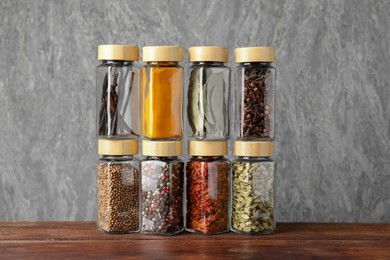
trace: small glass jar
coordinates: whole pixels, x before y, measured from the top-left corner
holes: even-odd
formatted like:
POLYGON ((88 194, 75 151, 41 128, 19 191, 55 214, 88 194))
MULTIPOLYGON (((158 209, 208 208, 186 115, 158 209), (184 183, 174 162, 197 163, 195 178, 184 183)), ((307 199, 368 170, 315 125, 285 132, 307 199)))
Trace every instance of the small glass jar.
POLYGON ((135 140, 108 140, 100 139, 98 142, 98 152, 100 156, 97 166, 97 200, 98 204, 97 223, 98 229, 104 232, 116 234, 119 233, 130 233, 139 231, 139 191, 140 185, 139 162, 133 155, 137 153, 138 149, 138 142, 135 140))
POLYGON ((141 232, 145 234, 174 235, 184 231, 183 216, 183 204, 184 168, 184 164, 178 156, 181 155, 181 141, 160 141, 142 140, 142 153, 145 157, 141 162, 141 232))
POLYGON ((189 75, 186 104, 187 110, 186 136, 195 139, 207 139, 212 140, 225 139, 229 139, 229 101, 230 79, 230 68, 224 64, 228 62, 228 49, 223 47, 215 46, 200 46, 189 48, 189 62, 192 62, 189 71, 189 75))
POLYGON ((227 141, 197 141, 191 140, 189 143, 189 153, 192 157, 187 164, 186 171, 186 230, 190 232, 205 234, 217 234, 229 231, 229 183, 230 161, 224 158, 228 151, 228 146, 227 141))
POLYGON ((275 59, 275 52, 273 47, 249 47, 247 48, 239 48, 235 49, 235 62, 239 63, 236 69, 236 90, 234 112, 235 116, 234 131, 238 139, 245 140, 258 140, 262 141, 274 139, 274 132, 275 84, 276 70, 272 64, 275 59))
POLYGON ((98 60, 102 61, 101 65, 97 66, 96 71, 96 78, 97 96, 96 100, 97 134, 98 138, 106 138, 123 139, 136 138, 140 133, 140 100, 140 69, 135 62, 138 61, 139 51, 138 47, 126 45, 99 45, 98 50, 98 60))
POLYGON ((183 68, 179 64, 183 59, 183 51, 181 47, 175 46, 149 46, 143 48, 143 61, 147 63, 142 70, 142 113, 143 117, 142 122, 143 132, 143 136, 149 139, 179 139, 183 137, 182 114, 183 68))
POLYGON ((237 157, 233 163, 232 172, 232 196, 231 229, 233 232, 253 235, 258 235, 274 233, 276 228, 275 217, 275 176, 276 170, 275 163, 272 158, 273 154, 273 142, 268 142, 236 141, 234 147, 234 153, 237 157))

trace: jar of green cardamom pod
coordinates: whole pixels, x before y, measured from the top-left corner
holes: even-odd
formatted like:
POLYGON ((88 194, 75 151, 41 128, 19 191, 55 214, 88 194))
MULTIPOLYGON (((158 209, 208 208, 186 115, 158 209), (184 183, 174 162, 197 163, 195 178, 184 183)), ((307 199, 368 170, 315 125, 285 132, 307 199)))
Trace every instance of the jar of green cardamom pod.
POLYGON ((276 166, 273 160, 273 142, 236 141, 234 142, 234 154, 236 158, 233 164, 232 173, 232 192, 231 203, 232 207, 231 218, 231 230, 237 233, 254 235, 258 235, 274 233, 276 225, 275 218, 275 180, 276 166))

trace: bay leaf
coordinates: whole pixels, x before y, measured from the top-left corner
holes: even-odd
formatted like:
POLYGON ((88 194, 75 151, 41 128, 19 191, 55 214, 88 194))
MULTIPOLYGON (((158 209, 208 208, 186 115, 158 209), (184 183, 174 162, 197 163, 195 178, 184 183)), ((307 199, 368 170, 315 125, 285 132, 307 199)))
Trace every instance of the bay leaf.
POLYGON ((215 125, 221 135, 225 132, 225 122, 226 116, 225 112, 224 91, 224 83, 223 74, 221 71, 220 73, 216 73, 212 76, 215 76, 216 80, 215 79, 216 84, 213 91, 211 99, 212 109, 212 113, 215 119, 215 125))
POLYGON ((204 86, 205 91, 203 92, 204 112, 206 121, 205 122, 207 129, 208 135, 223 135, 226 115, 224 113, 224 88, 223 73, 214 73, 209 76, 204 86))
POLYGON ((197 135, 202 134, 203 130, 203 125, 204 117, 205 116, 201 115, 202 110, 201 112, 199 108, 200 98, 200 73, 199 69, 193 69, 191 72, 189 85, 188 90, 188 98, 187 111, 189 123, 193 133, 197 135))
POLYGON ((215 87, 216 81, 215 83, 216 77, 215 79, 214 74, 211 74, 204 85, 203 90, 204 88, 203 95, 203 106, 205 119, 207 120, 209 124, 214 125, 215 125, 215 121, 212 112, 212 106, 211 101, 212 93, 215 87))

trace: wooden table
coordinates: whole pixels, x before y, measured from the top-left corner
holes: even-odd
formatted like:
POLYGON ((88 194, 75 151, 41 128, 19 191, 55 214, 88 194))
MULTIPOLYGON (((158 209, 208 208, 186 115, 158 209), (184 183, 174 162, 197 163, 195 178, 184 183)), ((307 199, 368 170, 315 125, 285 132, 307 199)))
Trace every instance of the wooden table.
POLYGON ((31 258, 91 258, 126 257, 150 259, 176 259, 180 258, 191 259, 223 259, 230 258, 234 259, 245 258, 259 259, 264 257, 286 259, 326 257, 333 258, 373 258, 390 259, 390 224, 351 224, 279 223, 275 234, 263 236, 247 236, 230 233, 221 235, 205 236, 187 233, 169 237, 137 234, 115 235, 107 235, 97 230, 94 222, 0 222, 0 259, 31 258))

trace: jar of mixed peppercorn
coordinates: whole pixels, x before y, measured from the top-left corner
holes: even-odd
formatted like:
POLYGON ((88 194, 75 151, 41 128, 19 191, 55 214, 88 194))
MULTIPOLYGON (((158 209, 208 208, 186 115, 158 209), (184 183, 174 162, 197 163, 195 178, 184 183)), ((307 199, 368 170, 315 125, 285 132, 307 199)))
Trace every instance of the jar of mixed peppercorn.
POLYGON ((142 153, 145 157, 141 162, 141 229, 141 233, 148 234, 174 235, 184 230, 183 208, 184 164, 180 158, 182 148, 181 141, 160 141, 142 140, 142 153))
POLYGON ((229 181, 230 161, 223 157, 228 153, 228 146, 227 141, 199 141, 191 140, 189 143, 189 153, 192 157, 187 164, 186 179, 186 197, 187 201, 186 214, 186 230, 192 232, 206 234, 217 234, 229 231, 229 181))

